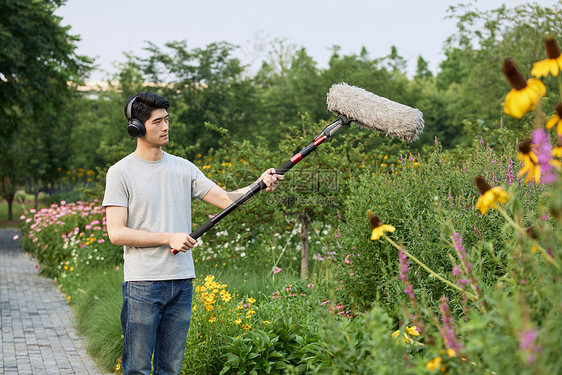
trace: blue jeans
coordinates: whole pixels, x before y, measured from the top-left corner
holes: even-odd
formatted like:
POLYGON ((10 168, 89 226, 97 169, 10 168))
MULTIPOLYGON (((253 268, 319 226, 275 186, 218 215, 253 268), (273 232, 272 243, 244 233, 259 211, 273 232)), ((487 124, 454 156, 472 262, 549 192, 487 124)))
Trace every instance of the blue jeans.
POLYGON ((150 281, 135 281, 123 283, 123 303, 121 315, 121 321, 124 337, 123 358, 123 375, 136 374, 150 375, 151 371, 151 360, 153 356, 154 375, 175 374, 179 373, 184 355, 187 335, 190 323, 193 288, 191 279, 184 280, 150 281))

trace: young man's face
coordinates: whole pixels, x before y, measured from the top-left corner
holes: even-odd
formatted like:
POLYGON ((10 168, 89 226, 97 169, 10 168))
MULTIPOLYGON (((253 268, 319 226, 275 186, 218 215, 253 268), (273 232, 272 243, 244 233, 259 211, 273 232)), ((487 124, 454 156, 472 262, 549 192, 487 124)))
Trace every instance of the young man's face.
POLYGON ((146 142, 154 146, 161 147, 167 145, 169 141, 168 135, 169 123, 169 119, 168 112, 164 109, 157 109, 152 112, 151 117, 145 122, 146 134, 141 138, 146 142))

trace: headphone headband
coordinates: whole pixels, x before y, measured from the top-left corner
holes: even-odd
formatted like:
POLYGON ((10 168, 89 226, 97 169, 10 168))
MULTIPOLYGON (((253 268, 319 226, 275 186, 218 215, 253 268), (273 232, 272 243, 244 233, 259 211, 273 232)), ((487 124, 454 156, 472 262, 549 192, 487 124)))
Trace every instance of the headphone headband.
POLYGON ((127 107, 126 114, 127 119, 129 122, 132 118, 132 106, 134 102, 137 98, 137 96, 134 96, 130 101, 127 107))
POLYGON ((126 111, 126 116, 129 123, 127 128, 128 132, 132 137, 139 138, 144 136, 146 132, 145 126, 139 119, 133 118, 132 113, 132 106, 134 102, 137 98, 135 95, 130 101, 127 106, 126 111))

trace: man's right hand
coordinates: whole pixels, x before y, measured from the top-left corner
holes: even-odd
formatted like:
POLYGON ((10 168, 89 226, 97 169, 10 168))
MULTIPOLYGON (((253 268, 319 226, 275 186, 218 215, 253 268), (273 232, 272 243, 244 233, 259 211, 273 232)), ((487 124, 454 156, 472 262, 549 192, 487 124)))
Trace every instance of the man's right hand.
POLYGON ((175 250, 185 252, 189 250, 195 246, 196 240, 191 237, 186 233, 171 233, 168 243, 172 250, 175 250))

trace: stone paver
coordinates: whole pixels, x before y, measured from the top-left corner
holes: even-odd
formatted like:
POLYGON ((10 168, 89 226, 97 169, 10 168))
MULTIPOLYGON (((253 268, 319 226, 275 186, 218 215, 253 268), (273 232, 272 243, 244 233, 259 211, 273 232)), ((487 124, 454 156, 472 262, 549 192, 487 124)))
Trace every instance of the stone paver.
POLYGON ((21 374, 90 374, 94 375, 103 374, 93 360, 86 352, 85 341, 76 333, 74 312, 66 302, 65 296, 58 290, 53 280, 40 276, 36 268, 37 264, 23 253, 17 241, 13 240, 15 229, 0 229, 0 374, 4 375, 21 374))

